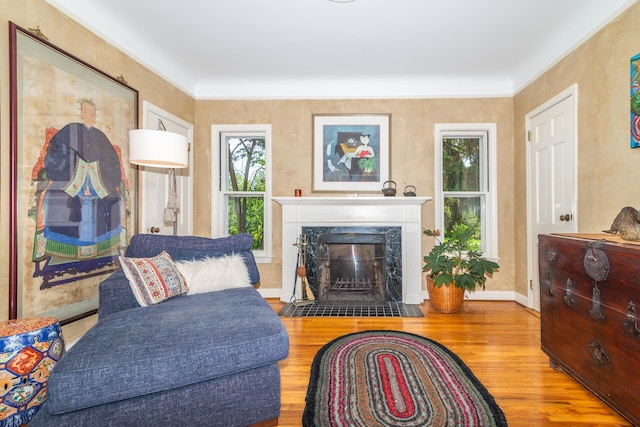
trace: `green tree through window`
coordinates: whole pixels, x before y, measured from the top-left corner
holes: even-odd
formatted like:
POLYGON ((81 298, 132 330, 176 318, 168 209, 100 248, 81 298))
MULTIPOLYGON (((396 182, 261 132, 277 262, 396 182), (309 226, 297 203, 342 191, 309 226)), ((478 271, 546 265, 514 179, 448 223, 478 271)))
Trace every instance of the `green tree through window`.
POLYGON ((442 237, 446 241, 457 227, 462 226, 471 230, 473 237, 468 243, 466 249, 481 252, 486 258, 499 259, 498 246, 497 184, 498 169, 497 164, 497 128, 495 123, 437 123, 435 127, 435 175, 436 187, 435 200, 436 228, 440 229, 442 237))
POLYGON ((468 244, 467 250, 482 251, 482 231, 481 218, 483 199, 483 195, 479 194, 483 189, 483 182, 481 175, 482 152, 480 139, 476 137, 468 138, 442 138, 442 149, 444 209, 444 218, 445 240, 451 235, 455 227, 462 224, 473 230, 473 237, 468 244))
POLYGON ((264 219, 266 179, 265 172, 266 160, 265 139, 261 137, 226 136, 227 158, 226 196, 227 204, 227 234, 248 233, 252 234, 254 241, 253 249, 264 249, 264 219))

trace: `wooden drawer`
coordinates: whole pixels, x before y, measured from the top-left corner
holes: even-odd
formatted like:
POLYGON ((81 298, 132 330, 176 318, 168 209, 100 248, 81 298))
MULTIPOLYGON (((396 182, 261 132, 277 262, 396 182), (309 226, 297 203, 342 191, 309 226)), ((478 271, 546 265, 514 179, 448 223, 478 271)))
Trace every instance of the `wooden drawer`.
POLYGON ((552 366, 557 364, 637 426, 640 424, 640 333, 636 326, 637 321, 631 309, 635 303, 640 307, 640 246, 599 242, 577 238, 540 235, 539 240, 539 259, 541 318, 541 343, 543 351, 550 356, 552 366), (598 262, 608 268, 594 271, 593 267, 585 257, 599 258, 598 262))
POLYGON ((543 351, 550 356, 552 365, 557 364, 580 379, 582 383, 590 383, 597 384, 599 380, 598 370, 592 369, 594 362, 589 352, 589 346, 601 334, 595 331, 600 326, 588 324, 584 315, 578 315, 578 309, 590 308, 590 301, 580 296, 575 298, 576 304, 572 307, 565 307, 561 295, 556 294, 552 296, 544 296, 541 300, 541 343, 543 351), (584 324, 578 325, 575 319, 583 319, 584 324))
MULTIPOLYGON (((610 359, 610 363, 606 363, 597 369, 600 375, 599 388, 595 394, 603 392, 604 396, 600 396, 622 414, 632 421, 636 425, 640 425, 640 377, 639 373, 640 365, 638 358, 640 354, 640 343, 638 338, 630 339, 619 326, 612 329, 607 328, 603 331, 603 335, 599 338, 603 349, 610 359)), ((624 322, 626 315, 621 314, 612 320, 614 324, 619 325, 624 322)))
POLYGON ((548 238, 541 236, 539 244, 541 293, 546 290, 541 287, 550 279, 556 286, 566 287, 567 278, 572 281, 574 294, 592 298, 594 284, 600 291, 601 301, 603 305, 609 306, 614 310, 626 313, 628 301, 633 299, 640 307, 640 245, 624 245, 563 237, 552 236, 548 238), (606 279, 597 281, 590 277, 585 271, 585 258, 594 255, 604 254, 609 267, 606 279))

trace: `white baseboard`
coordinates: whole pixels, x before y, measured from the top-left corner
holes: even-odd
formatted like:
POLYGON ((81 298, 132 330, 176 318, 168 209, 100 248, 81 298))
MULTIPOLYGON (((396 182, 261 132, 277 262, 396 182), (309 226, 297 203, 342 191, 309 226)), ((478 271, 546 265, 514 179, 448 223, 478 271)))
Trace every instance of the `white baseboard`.
POLYGON ((464 297, 469 300, 475 300, 498 301, 515 301, 515 291, 477 291, 473 292, 467 292, 464 297))
POLYGON ((524 295, 516 292, 515 295, 515 302, 516 302, 525 307, 529 307, 529 300, 528 295, 524 295))
POLYGON ((263 298, 276 298, 281 299, 282 289, 278 288, 257 288, 258 292, 262 295, 263 298))
MULTIPOLYGON (((516 293, 512 291, 478 291, 474 292, 465 292, 465 300, 491 301, 516 301, 516 293)), ((428 291, 423 291, 422 295, 423 295, 424 300, 429 300, 428 291)))
MULTIPOLYGON (((465 299, 469 300, 490 301, 514 301, 526 307, 528 303, 528 297, 513 291, 478 291, 474 292, 465 292, 465 299)), ((263 298, 281 298, 282 289, 278 288, 258 288, 258 292, 262 295, 263 298)), ((421 293, 423 300, 428 300, 428 293, 426 290, 421 293)))

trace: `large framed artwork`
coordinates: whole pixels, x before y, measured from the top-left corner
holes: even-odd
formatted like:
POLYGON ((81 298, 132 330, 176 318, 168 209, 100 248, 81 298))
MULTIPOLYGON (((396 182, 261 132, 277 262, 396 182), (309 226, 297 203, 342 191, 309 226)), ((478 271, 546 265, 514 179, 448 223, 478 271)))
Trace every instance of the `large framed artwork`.
POLYGON ((128 165, 128 131, 137 127, 138 95, 136 90, 13 23, 10 23, 10 89, 11 141, 9 318, 43 315, 53 315, 63 324, 93 313, 97 310, 98 282, 117 267, 117 257, 122 253, 137 225, 134 208, 137 204, 135 169, 128 165))
POLYGON ((630 144, 631 148, 636 148, 640 147, 640 54, 639 54, 632 57, 630 61, 630 144))
POLYGON ((322 115, 313 115, 313 191, 380 192, 384 183, 389 180, 390 166, 390 114, 358 114, 352 115, 334 114, 322 115))

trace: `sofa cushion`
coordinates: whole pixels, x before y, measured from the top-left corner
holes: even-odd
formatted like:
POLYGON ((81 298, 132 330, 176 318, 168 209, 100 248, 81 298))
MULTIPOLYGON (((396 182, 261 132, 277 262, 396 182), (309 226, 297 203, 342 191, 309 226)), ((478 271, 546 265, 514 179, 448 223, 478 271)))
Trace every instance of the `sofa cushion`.
POLYGON ((243 233, 214 239, 196 236, 169 236, 153 234, 142 234, 134 235, 131 239, 125 255, 129 257, 148 257, 155 256, 165 249, 175 261, 199 259, 206 257, 218 257, 224 255, 238 254, 245 258, 252 285, 259 282, 260 277, 252 250, 254 239, 249 233, 243 233))
POLYGON ((186 293, 188 289, 186 281, 168 253, 165 251, 154 257, 144 258, 119 257, 120 264, 128 280, 135 298, 140 306, 146 306, 159 303, 176 296, 186 293))
POLYGON ((194 295, 184 295, 173 298, 161 304, 121 311, 107 316, 87 332, 57 363, 48 382, 47 406, 51 413, 58 414, 184 386, 211 379, 225 376, 274 363, 285 358, 288 353, 288 335, 277 314, 252 286, 194 295))
POLYGON ((181 427, 241 427, 248 426, 263 420, 278 418, 281 406, 280 391, 280 372, 277 364, 276 363, 228 376, 160 392, 61 414, 51 414, 46 400, 29 423, 28 427, 181 427))
POLYGON ((188 284, 188 294, 195 294, 234 288, 251 286, 249 275, 244 259, 239 255, 226 255, 219 257, 207 257, 199 260, 181 261, 177 262, 176 266, 188 284))

